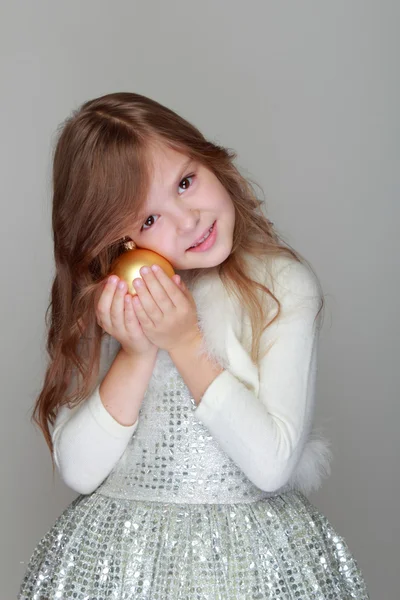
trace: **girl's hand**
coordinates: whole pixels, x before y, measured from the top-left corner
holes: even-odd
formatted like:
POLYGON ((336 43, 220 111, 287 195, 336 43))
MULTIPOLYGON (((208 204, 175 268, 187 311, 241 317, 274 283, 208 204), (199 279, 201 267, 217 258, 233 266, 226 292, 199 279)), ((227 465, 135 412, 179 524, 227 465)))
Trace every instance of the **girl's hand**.
POLYGON ((127 293, 128 285, 113 274, 107 281, 101 294, 96 307, 96 315, 98 323, 102 328, 119 342, 123 350, 129 354, 145 354, 156 347, 147 337, 143 331, 134 311, 132 301, 132 295, 127 293))
POLYGON ((134 310, 144 332, 150 341, 160 348, 169 351, 176 347, 189 342, 200 334, 195 301, 192 295, 176 273, 171 279, 160 266, 156 265, 154 270, 148 268, 148 273, 143 266, 139 271, 143 279, 137 278, 132 282, 138 295, 133 297, 134 310))

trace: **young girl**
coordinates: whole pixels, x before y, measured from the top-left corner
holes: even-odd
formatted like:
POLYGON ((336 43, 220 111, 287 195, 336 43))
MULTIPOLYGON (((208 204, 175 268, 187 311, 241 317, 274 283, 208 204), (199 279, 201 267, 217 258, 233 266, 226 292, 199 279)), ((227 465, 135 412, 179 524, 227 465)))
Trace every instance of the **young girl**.
POLYGON ((68 506, 34 550, 20 589, 18 599, 137 600, 364 599, 368 597, 362 574, 344 539, 306 497, 329 472, 329 443, 313 428, 317 349, 323 301, 317 277, 296 252, 283 243, 263 213, 252 187, 233 164, 235 153, 205 139, 196 128, 169 109, 148 98, 132 93, 115 93, 87 102, 66 121, 59 137, 54 158, 53 230, 56 274, 52 289, 48 350, 51 359, 33 417, 42 430, 62 479, 80 495, 68 506), (176 272, 171 278, 163 269, 140 271, 131 294, 125 281, 109 274, 114 259, 134 246, 154 251, 168 260, 176 272))

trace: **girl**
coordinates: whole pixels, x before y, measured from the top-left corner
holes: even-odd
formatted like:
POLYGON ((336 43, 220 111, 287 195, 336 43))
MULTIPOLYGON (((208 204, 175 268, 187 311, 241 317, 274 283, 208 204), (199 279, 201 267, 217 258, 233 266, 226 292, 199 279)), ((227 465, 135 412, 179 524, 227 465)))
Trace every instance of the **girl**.
POLYGON ((206 140, 194 126, 155 101, 134 93, 115 93, 87 102, 65 122, 54 155, 53 227, 56 274, 52 289, 48 350, 51 359, 33 417, 40 427, 64 482, 79 493, 34 550, 20 589, 19 599, 180 599, 368 599, 364 579, 344 539, 306 497, 329 471, 330 450, 327 442, 313 427, 317 350, 323 300, 317 279, 296 252, 283 244, 264 214, 252 188, 233 164, 235 153, 206 140), (130 295, 126 282, 108 274, 114 259, 133 246, 154 251, 166 258, 176 271, 171 279, 162 269, 145 271, 133 283, 137 295, 130 295))

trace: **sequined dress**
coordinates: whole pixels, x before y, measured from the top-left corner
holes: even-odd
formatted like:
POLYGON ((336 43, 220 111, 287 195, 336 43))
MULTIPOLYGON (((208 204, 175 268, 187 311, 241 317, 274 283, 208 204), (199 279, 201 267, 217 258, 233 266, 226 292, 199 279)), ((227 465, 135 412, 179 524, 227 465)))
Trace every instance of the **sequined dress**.
POLYGON ((33 551, 18 596, 19 600, 73 599, 78 600, 259 600, 265 599, 340 600, 369 598, 361 572, 344 539, 298 489, 282 489, 278 492, 265 492, 255 486, 220 447, 204 425, 196 418, 191 394, 167 352, 159 350, 154 370, 141 408, 139 425, 121 458, 104 482, 91 494, 78 496, 61 514, 33 551), (157 378, 157 369, 164 368, 170 362, 169 377, 157 378))

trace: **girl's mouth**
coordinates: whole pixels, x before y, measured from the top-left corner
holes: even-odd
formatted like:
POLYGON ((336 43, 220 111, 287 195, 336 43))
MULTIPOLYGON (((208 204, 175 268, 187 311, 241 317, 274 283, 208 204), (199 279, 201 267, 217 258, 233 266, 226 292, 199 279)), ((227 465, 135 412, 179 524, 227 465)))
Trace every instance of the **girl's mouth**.
POLYGON ((191 247, 186 251, 199 252, 205 251, 212 247, 216 239, 217 232, 216 231, 217 227, 216 226, 216 221, 215 221, 210 229, 210 233, 208 235, 205 240, 198 245, 194 247, 191 247))

